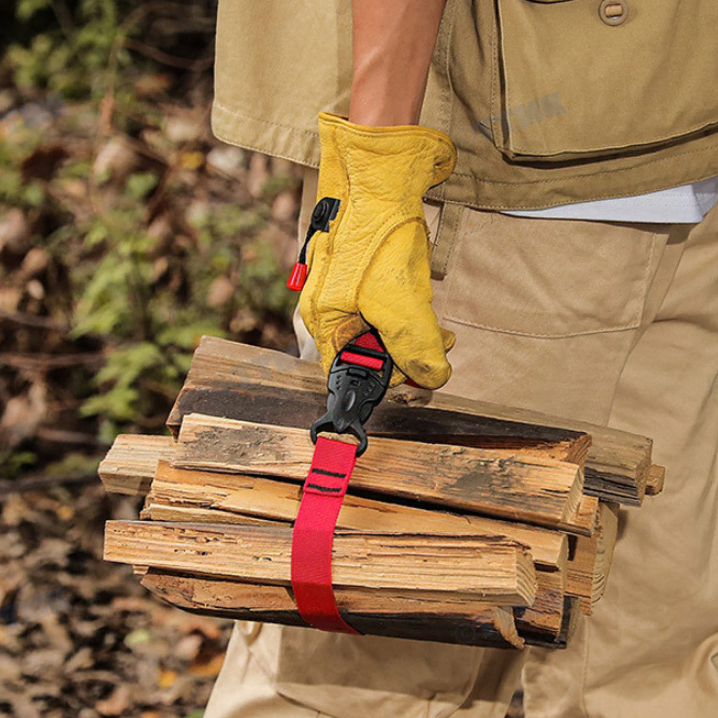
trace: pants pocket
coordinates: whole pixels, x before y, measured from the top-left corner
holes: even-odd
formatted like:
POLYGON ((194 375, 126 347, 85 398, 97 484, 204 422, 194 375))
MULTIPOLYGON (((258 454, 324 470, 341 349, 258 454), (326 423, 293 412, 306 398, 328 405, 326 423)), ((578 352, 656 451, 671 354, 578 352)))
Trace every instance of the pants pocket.
POLYGON ((471 689, 482 659, 488 649, 370 636, 352 636, 320 632, 315 630, 284 627, 281 633, 275 686, 278 693, 301 704, 337 718, 439 718, 453 714, 471 689))

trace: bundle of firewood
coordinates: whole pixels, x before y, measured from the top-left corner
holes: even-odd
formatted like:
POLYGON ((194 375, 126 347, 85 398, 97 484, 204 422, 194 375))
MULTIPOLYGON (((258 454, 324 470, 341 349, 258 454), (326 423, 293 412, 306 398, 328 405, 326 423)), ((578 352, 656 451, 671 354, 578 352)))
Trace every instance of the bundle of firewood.
MULTIPOLYGON (((526 644, 565 647, 580 612, 589 615, 604 591, 617 532, 619 504, 635 506, 661 490, 664 470, 651 464, 651 440, 631 434, 440 394, 402 388, 390 391, 368 421, 369 450, 357 461, 337 524, 332 555, 332 579, 340 614, 358 632, 435 641, 520 648, 526 644)), ((184 387, 167 422, 173 437, 120 435, 99 469, 107 491, 146 496, 140 521, 110 521, 106 526, 105 559, 132 564, 146 588, 177 607, 204 614, 305 626, 295 606, 290 579, 292 528, 314 448, 307 429, 326 409, 326 383, 317 366, 283 354, 206 337, 197 350, 184 387)))

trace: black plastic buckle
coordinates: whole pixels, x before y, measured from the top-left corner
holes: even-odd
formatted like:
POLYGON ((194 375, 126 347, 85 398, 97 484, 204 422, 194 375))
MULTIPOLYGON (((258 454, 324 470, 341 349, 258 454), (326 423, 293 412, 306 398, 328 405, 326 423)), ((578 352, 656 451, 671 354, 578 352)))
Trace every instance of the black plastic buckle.
MULTIPOLYGON (((379 404, 387 390, 392 374, 393 362, 388 352, 375 350, 355 345, 355 340, 346 345, 337 355, 331 367, 328 378, 327 412, 313 424, 310 430, 311 439, 315 444, 320 431, 332 431, 340 434, 349 432, 359 439, 357 456, 363 454, 369 444, 363 425, 369 418, 375 406, 379 404), (383 361, 380 370, 355 364, 342 358, 346 352, 383 361)), ((378 335, 372 331, 379 344, 383 347, 378 335)))

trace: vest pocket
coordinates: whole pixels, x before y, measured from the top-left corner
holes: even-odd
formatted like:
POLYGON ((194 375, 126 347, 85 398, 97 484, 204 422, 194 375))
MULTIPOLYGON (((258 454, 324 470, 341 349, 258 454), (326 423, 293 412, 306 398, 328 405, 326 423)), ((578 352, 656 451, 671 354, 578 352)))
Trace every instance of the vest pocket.
POLYGON ((693 0, 689 3, 659 3, 649 0, 626 0, 626 20, 614 26, 601 19, 601 0, 569 0, 562 2, 527 0, 496 0, 491 99, 491 132, 495 146, 514 161, 545 162, 635 154, 672 145, 700 135, 718 131, 718 79, 714 36, 718 21, 718 4, 713 0, 693 0))

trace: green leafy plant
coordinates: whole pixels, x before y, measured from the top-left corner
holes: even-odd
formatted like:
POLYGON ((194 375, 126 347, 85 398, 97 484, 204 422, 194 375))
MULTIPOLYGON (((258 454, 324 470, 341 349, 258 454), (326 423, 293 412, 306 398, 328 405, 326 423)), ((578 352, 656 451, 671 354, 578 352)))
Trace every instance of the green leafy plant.
MULTIPOLYGON (((168 110, 189 116, 188 94, 170 100, 166 94, 180 76, 192 89, 190 105, 209 104, 211 83, 197 87, 198 76, 161 67, 147 55, 170 59, 169 68, 195 62, 188 33, 211 60, 212 0, 181 2, 142 3, 137 0, 19 0, 13 9, 0 9, 0 18, 13 17, 8 48, 0 68, 13 88, 13 136, 0 142, 0 213, 9 205, 21 209, 34 242, 53 259, 52 276, 40 277, 49 296, 29 302, 25 280, 18 276, 19 310, 42 314, 44 322, 73 326, 63 343, 66 352, 102 352, 105 364, 93 375, 90 370, 68 370, 68 392, 78 404, 82 431, 95 431, 108 442, 120 430, 160 431, 167 411, 180 388, 200 337, 204 334, 275 343, 288 326, 296 297, 285 288, 286 269, 279 266, 273 248, 261 238, 272 221, 271 202, 297 182, 291 177, 269 175, 260 197, 244 197, 241 206, 234 203, 236 185, 207 170, 204 160, 212 147, 205 130, 194 139, 178 141, 163 132, 168 110), (110 141, 127 147, 130 161, 119 170, 108 161, 98 162, 100 150, 110 141), (51 172, 32 173, 46 151, 59 147, 65 155, 51 172), (200 39, 186 13, 203 17, 207 31, 200 39), (172 227, 170 233, 151 231, 153 220, 165 217, 172 227), (42 126, 23 121, 28 107, 36 109, 42 126), (62 297, 50 294, 52 283, 62 287, 62 297), (190 60, 171 60, 183 51, 190 60), (161 101, 147 87, 157 87, 161 101)), ((18 470, 29 467, 29 454, 18 470)))
MULTIPOLYGON (((125 67, 131 63, 131 56, 122 46, 123 28, 118 22, 118 2, 114 0, 83 0, 77 4, 75 12, 64 18, 64 22, 48 26, 42 32, 35 34, 29 44, 12 43, 9 47, 7 53, 16 84, 22 88, 40 88, 60 93, 67 98, 80 98, 91 94, 100 95, 104 90, 103 75, 109 66, 125 67)), ((52 0, 19 0, 16 9, 16 17, 19 22, 29 22, 36 14, 53 6, 52 0)), ((127 33, 134 29, 129 27, 127 33)))

